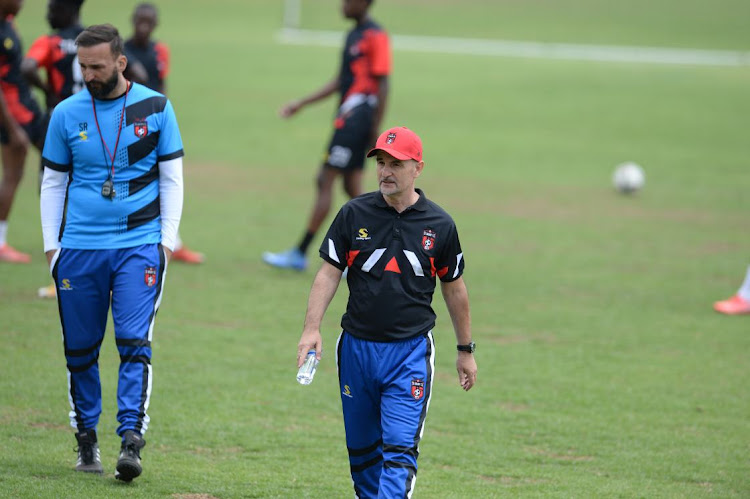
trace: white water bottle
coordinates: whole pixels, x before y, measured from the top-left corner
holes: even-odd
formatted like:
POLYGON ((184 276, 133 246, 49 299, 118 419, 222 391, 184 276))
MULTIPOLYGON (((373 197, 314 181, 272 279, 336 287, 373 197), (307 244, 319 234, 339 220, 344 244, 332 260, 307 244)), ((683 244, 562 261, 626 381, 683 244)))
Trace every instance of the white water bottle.
POLYGON ((317 359, 315 350, 310 350, 304 362, 298 371, 296 378, 299 383, 303 385, 309 385, 313 380, 319 360, 317 359))

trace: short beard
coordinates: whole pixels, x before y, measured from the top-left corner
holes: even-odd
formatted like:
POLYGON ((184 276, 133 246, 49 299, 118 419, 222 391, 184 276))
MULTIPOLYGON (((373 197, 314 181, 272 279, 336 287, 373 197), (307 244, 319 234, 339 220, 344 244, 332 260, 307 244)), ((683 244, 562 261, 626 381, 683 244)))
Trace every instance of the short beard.
POLYGON ((103 82, 98 82, 94 81, 86 82, 86 86, 92 96, 97 99, 104 99, 108 97, 117 86, 119 79, 119 73, 115 70, 110 78, 103 82))

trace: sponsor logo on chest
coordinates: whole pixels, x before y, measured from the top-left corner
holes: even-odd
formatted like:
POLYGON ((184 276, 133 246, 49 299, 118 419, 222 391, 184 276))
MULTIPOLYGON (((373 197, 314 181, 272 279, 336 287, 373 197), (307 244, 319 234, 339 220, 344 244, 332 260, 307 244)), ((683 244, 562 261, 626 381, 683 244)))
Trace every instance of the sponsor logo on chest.
POLYGON ((361 241, 367 241, 371 239, 369 232, 367 228, 360 228, 357 232, 356 240, 361 241))

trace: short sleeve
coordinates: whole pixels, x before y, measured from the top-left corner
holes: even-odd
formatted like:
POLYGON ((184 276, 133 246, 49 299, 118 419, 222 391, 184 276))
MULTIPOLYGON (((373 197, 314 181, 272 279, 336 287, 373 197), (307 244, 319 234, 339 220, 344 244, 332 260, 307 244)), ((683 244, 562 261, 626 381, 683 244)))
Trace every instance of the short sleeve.
POLYGON ((167 45, 161 42, 157 42, 155 46, 157 65, 160 80, 164 80, 168 76, 170 69, 170 54, 169 49, 167 45))
POLYGON ((452 222, 443 242, 439 247, 440 251, 436 260, 436 272, 442 282, 450 282, 459 278, 463 273, 465 263, 457 230, 455 223, 452 222))
POLYGON ((41 36, 35 40, 28 50, 26 57, 36 61, 39 67, 48 67, 51 65, 52 53, 50 39, 48 36, 41 36))
POLYGON ((72 158, 66 135, 64 113, 58 108, 53 111, 47 131, 42 157, 42 165, 61 172, 67 172, 71 170, 71 162, 72 158))
POLYGON ((183 146, 177 120, 171 102, 168 100, 162 115, 162 121, 160 129, 159 143, 157 150, 158 161, 165 161, 184 156, 183 146))
POLYGON ((390 44, 386 31, 373 31, 368 41, 369 47, 368 54, 368 58, 370 66, 370 73, 375 76, 386 76, 390 74, 391 70, 391 55, 390 44))
POLYGON ((335 218, 328 230, 319 250, 321 258, 342 271, 348 266, 348 258, 350 247, 350 241, 347 220, 347 205, 344 205, 335 218))

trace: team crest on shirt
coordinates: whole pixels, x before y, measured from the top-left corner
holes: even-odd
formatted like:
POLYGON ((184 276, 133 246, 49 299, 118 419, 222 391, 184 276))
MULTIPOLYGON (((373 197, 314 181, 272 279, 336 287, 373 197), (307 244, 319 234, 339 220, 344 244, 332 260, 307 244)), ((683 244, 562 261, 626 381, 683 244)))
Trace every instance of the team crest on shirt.
POLYGON ((395 141, 396 137, 396 133, 392 132, 388 134, 386 138, 386 144, 391 144, 395 141))
POLYGON ((411 394, 415 400, 421 400, 424 396, 425 391, 424 388, 424 379, 414 378, 411 381, 411 394))
POLYGON ((425 229, 423 232, 422 242, 422 246, 425 251, 429 251, 433 249, 435 244, 436 233, 430 229, 425 229))
POLYGON ((134 131, 135 135, 139 138, 145 137, 148 133, 148 124, 145 120, 143 121, 138 121, 134 122, 134 131))
POLYGON ((152 287, 156 284, 157 280, 157 272, 155 267, 146 267, 144 277, 145 283, 148 287, 152 287))

